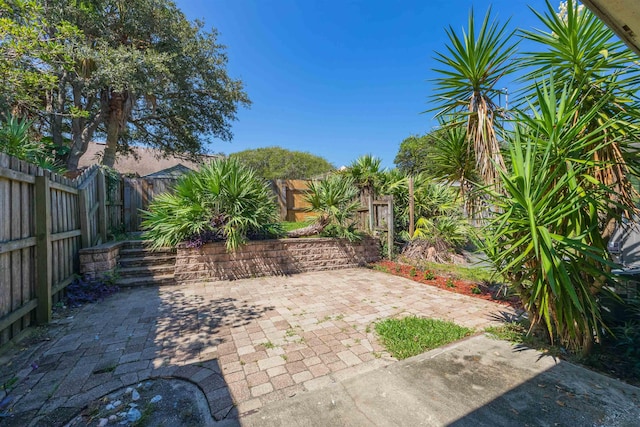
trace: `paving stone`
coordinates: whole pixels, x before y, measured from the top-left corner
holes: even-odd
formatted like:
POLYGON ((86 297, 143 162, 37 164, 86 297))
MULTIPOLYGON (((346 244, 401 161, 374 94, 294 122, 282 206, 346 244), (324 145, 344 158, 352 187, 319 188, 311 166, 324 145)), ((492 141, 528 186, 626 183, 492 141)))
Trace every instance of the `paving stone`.
POLYGON ((274 390, 273 385, 269 382, 262 384, 250 388, 251 392, 252 397, 258 397, 266 394, 269 393, 274 390))
POLYGON ((282 365, 285 365, 286 361, 280 356, 274 356, 267 359, 258 360, 258 365, 261 370, 266 370, 270 368, 282 365))
POLYGON ((302 383, 309 380, 313 379, 314 377, 312 373, 308 371, 303 371, 292 375, 292 379, 293 379, 295 383, 302 383))
POLYGON ((127 363, 123 364, 117 366, 114 372, 114 375, 119 375, 140 370, 146 369, 149 365, 149 361, 145 360, 144 361, 140 361, 127 363))
POLYGON ((254 410, 266 402, 286 398, 303 390, 321 386, 393 360, 381 345, 374 333, 362 333, 374 320, 402 313, 456 320, 462 324, 480 329, 495 322, 490 316, 509 309, 492 303, 473 299, 368 270, 355 269, 250 280, 189 285, 154 289, 132 289, 110 297, 110 302, 86 306, 72 318, 49 329, 51 340, 35 353, 33 358, 40 366, 37 374, 30 373, 24 362, 19 366, 28 376, 17 389, 23 396, 13 409, 34 419, 35 410, 49 410, 67 397, 41 400, 39 409, 35 397, 52 394, 63 385, 67 391, 80 387, 64 404, 77 408, 122 386, 145 378, 172 377, 177 373, 200 384, 208 398, 219 400, 210 407, 215 417, 234 417, 239 412, 254 410), (233 301, 223 315, 211 309, 227 299, 233 301), (230 404, 231 398, 240 405, 236 411, 230 404), (264 344, 271 341, 276 347, 266 349, 264 344), (158 304, 157 293, 165 303, 158 304), (36 394, 25 394, 32 387, 36 394), (176 300, 175 291, 183 295, 176 300))

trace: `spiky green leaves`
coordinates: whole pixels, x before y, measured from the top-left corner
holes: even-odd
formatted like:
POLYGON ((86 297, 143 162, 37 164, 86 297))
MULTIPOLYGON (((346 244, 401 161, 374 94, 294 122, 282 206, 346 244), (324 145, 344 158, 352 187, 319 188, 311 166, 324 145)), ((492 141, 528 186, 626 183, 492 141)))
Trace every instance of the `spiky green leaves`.
POLYGON ((226 241, 227 250, 233 251, 246 241, 248 234, 264 232, 273 223, 278 220, 278 212, 273 195, 267 184, 255 176, 254 172, 233 159, 217 159, 205 165, 197 172, 188 174, 179 180, 172 194, 163 194, 156 197, 145 214, 142 226, 146 229, 144 236, 152 241, 154 247, 172 246, 206 232, 219 232, 226 241))

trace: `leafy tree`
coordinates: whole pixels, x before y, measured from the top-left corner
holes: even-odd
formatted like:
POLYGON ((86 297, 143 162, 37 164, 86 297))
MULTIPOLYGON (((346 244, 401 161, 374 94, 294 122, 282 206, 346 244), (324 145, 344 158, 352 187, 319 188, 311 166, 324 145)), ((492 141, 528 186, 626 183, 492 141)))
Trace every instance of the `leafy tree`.
POLYGON ((173 193, 159 194, 151 203, 148 211, 143 213, 144 219, 142 225, 146 230, 143 235, 152 241, 154 247, 172 246, 189 239, 195 244, 216 240, 225 240, 228 251, 234 251, 250 237, 278 234, 279 230, 272 225, 278 221, 279 212, 272 193, 268 185, 251 170, 234 159, 217 159, 202 167, 199 171, 188 174, 181 178, 176 185, 173 193))
MULTIPOLYGON (((42 40, 61 41, 62 50, 58 54, 34 57, 26 50, 21 51, 14 74, 20 75, 29 69, 21 63, 42 64, 47 74, 54 77, 55 84, 39 92, 42 103, 33 106, 41 120, 42 134, 51 134, 54 144, 62 145, 66 135, 70 135, 70 149, 67 161, 68 169, 75 169, 80 157, 96 134, 104 134, 107 144, 102 163, 112 167, 117 151, 126 151, 132 142, 147 144, 169 153, 201 154, 206 141, 211 138, 231 139, 230 123, 235 119, 238 105, 249 105, 240 81, 227 76, 225 48, 217 43, 215 30, 204 32, 201 23, 190 23, 171 0, 134 0, 127 2, 112 0, 39 1, 37 22, 41 22, 42 40), (67 27, 80 29, 73 37, 67 37, 58 30, 67 27)), ((18 41, 30 39, 18 33, 18 41)))
POLYGON ((246 150, 232 154, 228 157, 234 158, 256 171, 256 174, 266 180, 281 179, 309 179, 334 170, 334 166, 322 157, 316 156, 306 152, 292 151, 279 147, 269 147, 246 150))
POLYGON ((430 160, 431 150, 433 139, 433 135, 431 133, 420 136, 416 135, 409 136, 401 142, 398 152, 393 162, 401 172, 408 175, 416 175, 423 172, 429 173, 431 164, 430 160))

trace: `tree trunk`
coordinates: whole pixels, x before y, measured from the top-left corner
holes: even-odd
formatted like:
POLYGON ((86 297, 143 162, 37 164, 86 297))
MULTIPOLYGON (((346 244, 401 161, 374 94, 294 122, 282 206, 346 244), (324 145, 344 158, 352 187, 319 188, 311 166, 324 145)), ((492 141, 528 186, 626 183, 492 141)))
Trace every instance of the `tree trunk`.
POLYGON ((123 120, 124 106, 126 95, 120 92, 112 91, 109 102, 109 113, 106 119, 106 126, 107 130, 106 139, 106 144, 101 163, 106 166, 113 167, 115 163, 119 137, 123 120))
POLYGON ((316 222, 308 226, 298 229, 287 232, 287 237, 294 238, 316 235, 322 232, 329 222, 328 217, 320 217, 316 222))
POLYGON ((80 83, 76 82, 72 85, 74 104, 75 107, 89 111, 93 110, 95 102, 100 101, 100 105, 97 107, 97 112, 91 118, 76 117, 72 118, 71 129, 72 138, 71 147, 67 160, 67 169, 70 171, 77 171, 80 158, 86 151, 91 140, 97 128, 108 110, 107 98, 99 99, 96 97, 89 97, 84 108, 82 102, 82 93, 80 83))

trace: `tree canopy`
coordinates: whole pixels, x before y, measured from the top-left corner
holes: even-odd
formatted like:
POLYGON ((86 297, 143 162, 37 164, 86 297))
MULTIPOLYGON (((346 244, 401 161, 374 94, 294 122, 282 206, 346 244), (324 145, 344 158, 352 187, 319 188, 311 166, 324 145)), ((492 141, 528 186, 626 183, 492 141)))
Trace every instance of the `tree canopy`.
POLYGON ((333 165, 323 158, 306 152, 292 151, 279 147, 278 146, 246 150, 232 154, 228 157, 237 159, 242 163, 256 171, 257 175, 267 180, 280 179, 300 179, 311 178, 331 171, 335 169, 333 165))
POLYGON ((190 22, 171 0, 131 0, 127 2, 112 0, 55 0, 28 2, 17 0, 2 1, 3 10, 10 11, 0 19, 1 52, 0 70, 4 81, 0 101, 15 114, 33 120, 42 135, 51 137, 55 146, 69 146, 66 161, 68 169, 75 169, 89 142, 97 136, 105 137, 107 145, 102 162, 112 166, 117 152, 127 150, 131 143, 142 143, 170 153, 197 155, 205 152, 205 144, 215 138, 231 140, 231 122, 236 119, 238 105, 248 106, 249 102, 241 81, 231 78, 226 71, 227 58, 224 46, 217 44, 217 30, 205 31, 201 22, 190 22), (9 82, 26 82, 16 86, 9 82))

